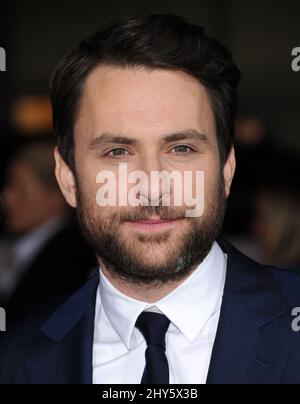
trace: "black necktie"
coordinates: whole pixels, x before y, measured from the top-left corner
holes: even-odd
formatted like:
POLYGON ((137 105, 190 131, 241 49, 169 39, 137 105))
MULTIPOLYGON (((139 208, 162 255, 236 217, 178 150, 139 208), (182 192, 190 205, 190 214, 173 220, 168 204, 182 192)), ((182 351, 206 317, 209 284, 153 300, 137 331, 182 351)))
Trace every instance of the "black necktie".
POLYGON ((169 384, 169 369, 167 359, 165 354, 166 346, 165 337, 171 321, 165 316, 161 314, 150 312, 143 312, 138 318, 136 325, 143 335, 148 345, 145 353, 146 359, 146 364, 142 379, 140 384, 169 384))

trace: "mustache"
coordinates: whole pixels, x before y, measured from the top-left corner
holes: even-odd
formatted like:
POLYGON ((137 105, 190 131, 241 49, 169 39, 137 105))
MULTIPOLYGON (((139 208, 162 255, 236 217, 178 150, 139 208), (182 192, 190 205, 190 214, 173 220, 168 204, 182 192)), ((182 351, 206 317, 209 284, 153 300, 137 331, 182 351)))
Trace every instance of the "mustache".
POLYGON ((186 218, 186 210, 182 208, 176 208, 161 206, 154 207, 150 206, 139 206, 134 208, 130 211, 125 211, 118 214, 120 222, 132 222, 151 219, 151 217, 156 216, 163 220, 177 220, 186 218))

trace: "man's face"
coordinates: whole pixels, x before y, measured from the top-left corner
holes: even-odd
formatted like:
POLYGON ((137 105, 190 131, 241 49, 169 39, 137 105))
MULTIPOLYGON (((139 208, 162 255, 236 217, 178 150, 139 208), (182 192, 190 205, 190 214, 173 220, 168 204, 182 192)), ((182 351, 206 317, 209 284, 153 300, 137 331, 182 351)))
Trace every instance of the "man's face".
MULTIPOLYGON (((57 174, 63 190, 70 204, 76 206, 81 224, 87 236, 94 246, 101 261, 113 272, 133 281, 141 282, 166 281, 182 277, 205 258, 220 230, 223 220, 226 196, 228 195, 234 170, 234 157, 233 152, 224 169, 221 170, 214 116, 205 88, 195 79, 179 71, 141 69, 101 66, 94 70, 87 79, 74 129, 76 175, 74 186, 70 185, 70 173, 57 155, 57 174), (99 186, 96 181, 97 174, 105 170, 114 173, 118 183, 120 163, 127 163, 128 174, 138 170, 145 172, 150 179, 153 171, 181 172, 183 177, 185 172, 205 171, 204 214, 200 217, 186 218, 186 206, 176 206, 171 202, 174 195, 174 184, 170 187, 171 207, 162 206, 163 189, 158 190, 159 206, 122 207, 118 206, 98 207, 96 197, 99 186), (141 222, 148 219, 166 219, 165 223, 141 222)), ((195 197, 197 184, 195 174, 191 186, 195 197)), ((145 200, 145 189, 142 185, 139 196, 145 200)), ((149 195, 153 190, 154 184, 149 180, 149 195)), ((129 183, 128 192, 135 185, 129 183)))

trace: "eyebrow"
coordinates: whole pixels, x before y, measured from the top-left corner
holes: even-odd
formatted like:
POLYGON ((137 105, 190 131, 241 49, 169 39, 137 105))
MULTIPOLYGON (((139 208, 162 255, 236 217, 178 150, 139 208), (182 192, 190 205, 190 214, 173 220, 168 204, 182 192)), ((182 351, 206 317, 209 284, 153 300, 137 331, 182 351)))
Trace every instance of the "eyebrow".
POLYGON ((168 135, 163 138, 163 141, 167 143, 167 142, 171 142, 176 141, 187 139, 192 139, 200 141, 204 143, 209 143, 208 137, 204 134, 197 131, 193 129, 189 129, 187 130, 181 131, 171 134, 168 135))
MULTIPOLYGON (((89 149, 94 149, 104 144, 111 144, 134 145, 138 143, 138 140, 128 136, 121 135, 115 134, 109 132, 105 132, 100 135, 91 141, 89 145, 89 149)), ((201 133, 194 129, 185 130, 172 133, 165 136, 161 139, 161 142, 166 143, 188 139, 192 139, 208 144, 209 142, 208 138, 205 134, 201 133)))

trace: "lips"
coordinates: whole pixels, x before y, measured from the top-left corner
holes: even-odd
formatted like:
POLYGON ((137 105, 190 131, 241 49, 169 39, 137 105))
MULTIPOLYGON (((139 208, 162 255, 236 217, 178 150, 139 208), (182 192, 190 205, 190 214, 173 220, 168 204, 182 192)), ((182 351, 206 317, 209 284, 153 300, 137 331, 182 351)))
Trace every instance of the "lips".
POLYGON ((170 229, 179 220, 165 219, 155 218, 151 218, 149 219, 131 222, 129 222, 130 225, 136 229, 142 231, 148 231, 146 232, 153 231, 161 231, 170 229))
POLYGON ((167 220, 159 219, 146 219, 148 220, 144 220, 133 222, 136 223, 145 224, 154 225, 164 223, 172 222, 175 220, 165 219, 167 220))

